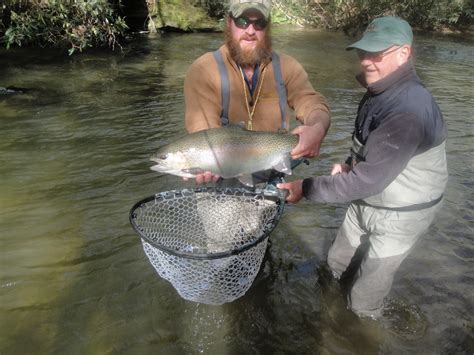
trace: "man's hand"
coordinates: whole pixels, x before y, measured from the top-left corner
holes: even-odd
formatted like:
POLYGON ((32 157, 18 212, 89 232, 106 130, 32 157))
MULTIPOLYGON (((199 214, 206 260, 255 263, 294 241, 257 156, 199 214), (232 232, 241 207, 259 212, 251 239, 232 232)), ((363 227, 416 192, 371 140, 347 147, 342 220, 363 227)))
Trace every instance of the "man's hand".
POLYGON ((348 164, 344 163, 340 164, 334 164, 331 171, 331 175, 335 175, 343 173, 347 173, 350 171, 350 167, 348 164))
MULTIPOLYGON (((214 183, 218 181, 220 177, 220 176, 213 174, 210 172, 208 171, 201 174, 197 174, 195 177, 196 183, 199 184, 209 183, 213 182, 214 183)), ((183 178, 183 180, 187 181, 190 179, 188 178, 183 178)))
POLYGON ((330 115, 328 112, 320 110, 315 110, 303 119, 304 125, 298 127, 291 132, 299 135, 299 144, 291 151, 291 156, 294 160, 303 157, 310 158, 319 155, 320 147, 323 140, 330 126, 330 115))
POLYGON ((316 123, 316 124, 310 126, 304 125, 297 127, 290 133, 299 135, 299 142, 297 146, 291 151, 291 155, 292 159, 297 159, 303 157, 313 157, 319 155, 320 146, 326 134, 326 128, 321 124, 316 123))
POLYGON ((292 203, 296 203, 302 199, 303 195, 302 186, 303 180, 297 180, 292 182, 276 184, 279 189, 288 190, 289 193, 287 197, 286 196, 286 201, 292 203))

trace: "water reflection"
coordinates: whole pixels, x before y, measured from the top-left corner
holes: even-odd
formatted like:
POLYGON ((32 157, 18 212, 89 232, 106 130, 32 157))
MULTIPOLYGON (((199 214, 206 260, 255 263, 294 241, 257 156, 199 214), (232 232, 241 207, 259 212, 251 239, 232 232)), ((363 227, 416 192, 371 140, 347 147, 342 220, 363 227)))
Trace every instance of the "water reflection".
MULTIPOLYGON (((472 41, 439 36, 418 35, 416 45, 417 67, 420 76, 438 101, 449 127, 448 156, 450 178, 442 213, 415 251, 409 256, 398 273, 390 297, 391 316, 383 324, 357 319, 347 310, 339 285, 332 283, 321 268, 330 244, 344 216, 345 206, 303 203, 288 207, 271 238, 272 244, 261 273, 246 296, 226 306, 201 305, 181 300, 169 283, 156 276, 127 220, 129 208, 137 201, 156 192, 192 185, 170 176, 160 176, 149 170, 148 156, 159 146, 184 133, 182 84, 187 66, 201 54, 219 47, 221 34, 194 34, 190 35, 167 35, 138 39, 121 53, 91 52, 70 58, 51 51, 22 50, 0 51, 0 86, 14 85, 33 89, 24 95, 0 96, 0 177, 1 270, 0 275, 0 353, 67 352, 80 353, 210 353, 227 354, 292 353, 463 352, 472 347, 473 274, 474 250, 471 244, 473 216, 472 162, 473 142, 472 120, 474 103, 472 88, 474 47, 472 41)), ((329 98, 333 111, 333 123, 319 158, 296 170, 296 177, 325 174, 333 163, 346 156, 353 122, 353 115, 363 91, 354 79, 354 54, 343 49, 352 40, 340 34, 319 31, 275 29, 275 48, 293 55, 303 63, 314 86, 329 98)))

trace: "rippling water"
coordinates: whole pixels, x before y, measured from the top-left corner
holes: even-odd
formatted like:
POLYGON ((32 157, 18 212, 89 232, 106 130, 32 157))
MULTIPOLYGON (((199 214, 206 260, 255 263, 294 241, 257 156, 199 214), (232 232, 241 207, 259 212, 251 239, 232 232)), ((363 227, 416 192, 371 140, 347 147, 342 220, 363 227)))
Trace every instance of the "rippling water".
MULTIPOLYGON (((273 234, 262 271, 245 297, 224 306, 208 306, 182 300, 168 282, 158 277, 143 253, 140 241, 128 223, 128 211, 136 201, 153 193, 193 185, 170 176, 160 176, 149 170, 148 156, 159 146, 184 134, 182 86, 186 69, 200 54, 220 46, 221 34, 187 34, 139 38, 121 53, 91 52, 70 58, 44 50, 0 50, 0 85, 32 88, 24 94, 0 96, 0 246, 0 353, 164 353, 262 354, 271 353, 470 353, 474 347, 473 333, 474 265, 473 226, 473 109, 474 45, 473 40, 418 34, 415 49, 417 71, 439 103, 449 127, 448 158, 450 178, 442 210, 433 226, 399 270, 392 289, 385 319, 376 322, 358 319, 347 310, 340 288, 327 277, 323 266, 326 252, 343 218, 346 206, 303 203, 286 207, 283 218, 273 234)), ((319 158, 295 172, 301 176, 325 174, 333 163, 346 157, 356 107, 363 91, 353 78, 357 68, 354 54, 343 49, 352 40, 341 34, 306 30, 275 29, 274 48, 292 54, 303 63, 315 88, 327 96, 333 111, 333 123, 319 158)))

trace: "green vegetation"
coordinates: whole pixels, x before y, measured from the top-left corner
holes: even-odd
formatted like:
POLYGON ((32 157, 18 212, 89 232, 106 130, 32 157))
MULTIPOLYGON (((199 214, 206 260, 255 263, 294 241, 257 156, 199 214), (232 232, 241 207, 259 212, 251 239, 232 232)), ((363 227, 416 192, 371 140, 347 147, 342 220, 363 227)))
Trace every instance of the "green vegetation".
POLYGON ((461 30, 469 27, 472 23, 474 16, 474 3, 468 0, 355 0, 274 0, 275 7, 278 19, 285 18, 289 22, 329 29, 358 30, 366 27, 373 18, 386 15, 393 15, 403 17, 413 26, 420 29, 437 31, 445 29, 461 30))
MULTIPOLYGON (((226 1, 220 0, 4 0, 0 8, 0 44, 4 43, 7 48, 13 45, 23 46, 28 45, 68 48, 70 54, 88 47, 120 46, 118 40, 126 34, 127 27, 121 12, 131 7, 142 6, 144 10, 144 24, 148 20, 151 28, 181 30, 185 31, 214 30, 219 29, 219 22, 226 14, 226 1), (120 6, 121 1, 129 6, 120 6)), ((289 0, 273 0, 274 7, 272 17, 274 23, 289 23, 301 26, 323 28, 348 32, 356 32, 366 27, 373 18, 385 15, 395 15, 405 18, 415 28, 426 30, 439 31, 447 29, 454 30, 471 30, 474 16, 474 2, 470 0, 289 0)), ((122 14, 129 17, 133 19, 133 14, 122 14)))
MULTIPOLYGON (((290 23, 305 26, 339 30, 356 30, 364 28, 373 18, 386 15, 393 15, 403 17, 413 26, 420 29, 437 31, 445 29, 462 30, 468 28, 472 23, 474 16, 474 2, 469 0, 346 0, 273 0, 272 22, 277 23, 290 23)), ((199 3, 211 14, 221 16, 226 12, 222 1, 210 0, 195 1, 199 3)))
POLYGON ((32 1, 12 0, 4 6, 0 26, 0 35, 4 30, 4 41, 7 48, 15 44, 19 46, 30 45, 44 47, 54 47, 69 48, 69 54, 91 47, 109 46, 113 49, 118 44, 117 38, 123 35, 127 27, 124 21, 116 12, 113 6, 106 0, 65 0, 32 1))
POLYGON ((181 30, 186 32, 190 32, 198 30, 203 31, 213 31, 219 28, 217 20, 225 16, 224 6, 222 1, 210 0, 205 1, 189 0, 157 0, 149 2, 149 15, 156 28, 166 28, 175 30, 173 31, 181 30))

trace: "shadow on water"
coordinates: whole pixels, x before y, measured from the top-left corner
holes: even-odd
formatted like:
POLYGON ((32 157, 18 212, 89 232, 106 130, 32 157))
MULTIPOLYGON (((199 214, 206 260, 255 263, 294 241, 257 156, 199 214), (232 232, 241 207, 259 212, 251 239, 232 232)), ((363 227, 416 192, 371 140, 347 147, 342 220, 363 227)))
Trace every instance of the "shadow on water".
MULTIPOLYGON (((324 259, 345 213, 345 206, 302 203, 288 207, 271 237, 272 243, 256 281, 244 297, 223 306, 209 306, 182 300, 170 284, 158 276, 144 254, 140 241, 128 223, 128 211, 135 202, 156 192, 192 186, 171 176, 159 176, 149 170, 148 156, 160 145, 184 134, 182 87, 187 66, 199 55, 220 46, 222 35, 194 34, 139 38, 117 53, 92 52, 69 58, 47 51, 14 50, 0 55, 0 85, 33 88, 32 92, 0 99, 0 163, 0 191, 1 267, 0 353, 196 353, 238 354, 289 353, 317 354, 322 353, 465 352, 472 347, 473 248, 470 242, 472 231, 472 165, 466 164, 472 156, 472 94, 468 90, 473 43, 421 37, 418 41, 417 67, 427 87, 432 90, 447 120, 451 138, 448 145, 450 178, 442 213, 416 250, 405 261, 397 275, 387 308, 388 316, 382 323, 357 318, 347 309, 343 289, 325 272, 324 259)), ((312 83, 327 96, 333 108, 333 123, 319 158, 300 170, 294 178, 323 174, 347 154, 354 112, 363 92, 352 78, 354 73, 353 58, 343 47, 352 40, 339 34, 316 31, 276 31, 275 47, 293 55, 306 67, 312 83)))

